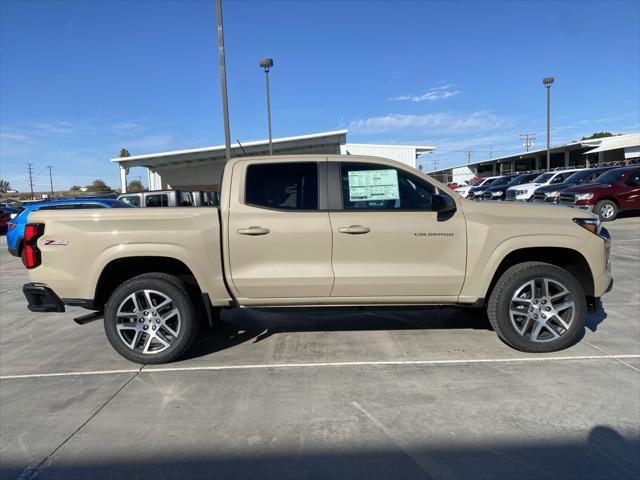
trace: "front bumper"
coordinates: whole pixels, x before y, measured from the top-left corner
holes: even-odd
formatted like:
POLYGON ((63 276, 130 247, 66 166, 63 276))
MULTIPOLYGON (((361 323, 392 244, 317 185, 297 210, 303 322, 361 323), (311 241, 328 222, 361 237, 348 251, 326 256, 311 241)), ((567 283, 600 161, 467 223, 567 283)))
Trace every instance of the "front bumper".
POLYGON ((28 309, 33 312, 64 312, 65 308, 61 299, 47 286, 43 284, 33 283, 28 283, 23 285, 23 292, 28 302, 28 309))

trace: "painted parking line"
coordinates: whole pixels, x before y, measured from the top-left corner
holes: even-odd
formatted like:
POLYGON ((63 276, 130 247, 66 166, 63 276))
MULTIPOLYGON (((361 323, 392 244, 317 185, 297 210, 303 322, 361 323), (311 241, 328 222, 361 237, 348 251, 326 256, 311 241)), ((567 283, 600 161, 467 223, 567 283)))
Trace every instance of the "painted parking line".
POLYGON ((325 362, 270 364, 222 365, 183 367, 143 367, 135 369, 71 372, 24 374, 0 376, 0 380, 7 380, 41 378, 100 375, 130 373, 159 373, 182 372, 215 371, 245 370, 256 369, 286 369, 331 367, 408 366, 467 365, 502 363, 554 362, 562 361, 599 360, 615 360, 640 358, 640 354, 626 354, 624 355, 594 355, 572 356, 538 357, 512 358, 439 360, 367 361, 337 362, 325 362))

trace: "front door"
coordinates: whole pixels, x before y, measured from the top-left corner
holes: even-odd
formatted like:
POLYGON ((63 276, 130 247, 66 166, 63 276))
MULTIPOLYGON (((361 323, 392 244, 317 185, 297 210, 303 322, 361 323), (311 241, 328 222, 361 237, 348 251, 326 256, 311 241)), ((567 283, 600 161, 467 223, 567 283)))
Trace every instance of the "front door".
POLYGON ((341 196, 339 208, 332 210, 330 214, 333 236, 333 253, 332 262, 335 278, 332 297, 434 297, 457 296, 463 285, 466 263, 466 227, 463 212, 459 210, 448 214, 438 214, 431 209, 431 197, 437 189, 424 179, 407 171, 390 167, 382 163, 342 163, 339 167, 331 165, 329 180, 340 183, 340 188, 333 188, 334 196, 341 196))
POLYGON ((243 161, 237 163, 233 170, 231 198, 228 221, 228 238, 231 281, 237 297, 245 299, 276 298, 329 297, 333 282, 331 263, 332 238, 328 212, 319 210, 319 195, 319 172, 326 171, 326 161, 320 162, 279 161, 272 163, 243 161))
POLYGON ((619 207, 623 210, 633 210, 640 209, 640 170, 629 175, 623 180, 624 184, 621 192, 618 196, 619 207))

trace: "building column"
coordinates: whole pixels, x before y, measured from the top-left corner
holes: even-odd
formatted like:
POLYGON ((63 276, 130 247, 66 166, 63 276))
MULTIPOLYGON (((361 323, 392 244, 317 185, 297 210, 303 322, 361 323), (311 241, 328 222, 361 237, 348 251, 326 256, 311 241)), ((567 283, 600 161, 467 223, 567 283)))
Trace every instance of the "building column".
POLYGON ((540 157, 536 156, 534 159, 534 168, 535 170, 539 170, 540 168, 540 157))
POLYGON ((601 166, 603 165, 604 161, 604 152, 598 152, 598 165, 601 166))
POLYGON ((147 168, 148 182, 148 188, 150 191, 157 190, 162 190, 162 182, 161 177, 158 172, 153 171, 149 168, 147 168))
POLYGON ((120 175, 121 193, 126 193, 127 181, 127 177, 128 169, 121 164, 119 164, 120 175))
POLYGON ((510 174, 513 174, 515 171, 516 164, 515 160, 511 160, 511 164, 510 166, 511 170, 510 174))
POLYGON ((496 176, 496 165, 494 162, 492 165, 492 176, 496 176))
POLYGON ((570 163, 570 151, 565 151, 564 154, 564 167, 567 168, 569 167, 570 163))

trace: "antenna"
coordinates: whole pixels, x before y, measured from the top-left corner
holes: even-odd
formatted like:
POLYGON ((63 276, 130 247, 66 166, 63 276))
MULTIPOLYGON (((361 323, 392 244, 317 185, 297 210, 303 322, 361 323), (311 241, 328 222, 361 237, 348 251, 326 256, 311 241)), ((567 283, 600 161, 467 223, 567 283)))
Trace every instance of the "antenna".
POLYGON ((236 140, 238 144, 242 150, 244 156, 248 156, 244 148, 240 142, 239 139, 236 139, 236 140))

